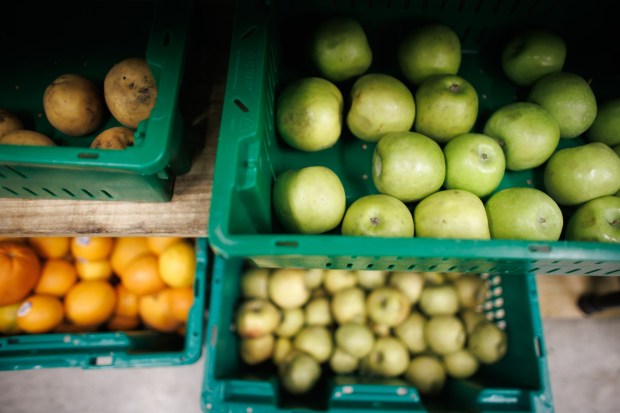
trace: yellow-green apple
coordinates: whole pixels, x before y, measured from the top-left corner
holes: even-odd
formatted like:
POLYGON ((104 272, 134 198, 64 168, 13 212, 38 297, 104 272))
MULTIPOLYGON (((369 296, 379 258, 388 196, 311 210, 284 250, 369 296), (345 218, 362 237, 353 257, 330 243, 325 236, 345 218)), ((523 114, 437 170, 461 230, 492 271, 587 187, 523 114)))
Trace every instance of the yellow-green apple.
POLYGON ((395 377, 399 376, 405 372, 410 362, 409 352, 403 343, 399 339, 392 337, 381 337, 376 340, 372 349, 368 357, 368 361, 371 371, 384 377, 395 377))
POLYGON ((266 334, 261 336, 252 338, 243 337, 240 342, 240 354, 242 359, 246 364, 253 365, 259 364, 271 358, 274 350, 275 340, 274 336, 271 334, 266 334))
POLYGON ((359 22, 353 18, 344 16, 338 16, 324 20, 317 26, 312 34, 309 47, 310 59, 323 77, 334 82, 340 82, 365 73, 372 62, 372 52, 363 28, 359 22))
POLYGON ((368 316, 373 322, 391 327, 396 326, 405 320, 410 312, 411 306, 406 296, 397 289, 392 287, 380 287, 370 292, 366 301, 366 309, 368 316))
POLYGON ((304 324, 304 310, 301 308, 293 308, 291 309, 286 309, 282 311, 283 317, 279 327, 275 330, 275 334, 280 337, 292 337, 301 329, 304 324))
POLYGON ((594 142, 579 146, 561 149, 554 153, 546 164, 544 172, 544 180, 545 192, 553 198, 558 204, 571 206, 581 204, 598 197, 615 194, 620 188, 620 158, 613 150, 603 143, 594 142))
POLYGON ((468 336, 469 336, 477 325, 482 322, 487 320, 483 314, 472 309, 466 309, 459 311, 459 316, 465 327, 466 332, 468 336))
POLYGON ((485 204, 492 239, 506 239, 548 241, 557 241, 561 234, 563 226, 563 214, 557 203, 547 194, 535 188, 517 187, 504 189, 492 195, 485 204))
POLYGON ((497 141, 487 135, 475 133, 467 133, 456 137, 448 142, 443 149, 446 166, 446 175, 444 185, 445 189, 459 189, 466 190, 480 197, 484 197, 488 195, 498 187, 504 175, 505 169, 505 162, 504 153, 497 141))
POLYGON ((281 268, 273 271, 269 280, 268 289, 269 299, 282 309, 289 309, 298 308, 305 304, 310 299, 310 292, 305 283, 304 270, 300 269, 286 268, 281 268))
POLYGON ((309 289, 313 290, 318 288, 322 285, 325 274, 325 271, 321 269, 306 269, 305 274, 305 279, 306 285, 309 289))
POLYGON ((444 315, 436 315, 427 320, 424 327, 424 335, 428 348, 437 355, 445 355, 462 349, 465 344, 467 336, 462 322, 456 316, 444 315))
POLYGON ((424 288, 424 277, 421 273, 415 272, 391 272, 389 279, 389 285, 396 288, 402 292, 412 305, 417 303, 424 288))
POLYGON ((357 270, 356 273, 359 286, 363 288, 368 290, 383 286, 386 282, 388 275, 388 271, 374 270, 357 270))
POLYGON ((489 321, 483 321, 476 326, 468 338, 468 349, 482 364, 491 364, 496 362, 503 358, 507 351, 508 347, 508 339, 505 331, 489 321))
POLYGON ((331 307, 331 311, 334 319, 337 323, 342 324, 350 322, 364 323, 366 320, 366 296, 364 291, 358 287, 351 287, 340 291, 332 296, 331 307))
POLYGON ((268 281, 270 273, 270 269, 262 268, 252 268, 245 270, 241 276, 240 285, 242 296, 246 298, 268 298, 268 281))
POLYGON ((440 146, 433 140, 419 133, 412 132, 388 133, 379 141, 375 148, 372 159, 372 175, 374 183, 379 192, 395 197, 404 202, 419 200, 441 188, 445 177, 445 164, 444 155, 440 146))
POLYGON ((578 208, 570 218, 567 225, 566 236, 566 240, 589 241, 615 243, 620 243, 620 197, 616 196, 604 196, 589 201, 578 208))
POLYGON ((560 128, 558 123, 548 110, 539 105, 529 102, 518 102, 503 106, 494 112, 487 121, 484 128, 484 133, 498 141, 504 152, 506 160, 506 168, 513 171, 519 171, 534 168, 543 164, 553 153, 556 149, 560 140, 560 128))
POLYGON ((545 76, 534 83, 527 96, 527 100, 537 104, 548 110, 558 123, 560 130, 560 137, 569 139, 577 137, 590 128, 596 117, 597 111, 597 104, 595 96, 587 81, 580 76, 573 73, 563 72, 557 72, 545 76))
POLYGON ((252 299, 242 303, 237 311, 235 324, 238 334, 242 337, 253 338, 262 336, 274 332, 280 324, 282 315, 279 310, 269 301, 265 299, 252 299))
POLYGON ((346 118, 347 125, 352 134, 358 138, 365 141, 376 142, 384 135, 388 133, 409 131, 413 125, 415 114, 415 105, 412 93, 401 81, 391 75, 377 73, 365 75, 357 79, 351 90, 351 105, 346 118))
POLYGON ((593 123, 586 133, 586 137, 591 141, 604 143, 611 147, 620 145, 620 99, 613 99, 603 103, 599 106, 597 115, 593 123))
POLYGON ((411 383, 421 395, 435 395, 441 392, 444 386, 446 379, 446 371, 440 359, 433 355, 420 355, 412 359, 404 375, 407 381, 411 383))
POLYGON ((292 351, 278 367, 278 373, 283 387, 290 393, 296 395, 306 393, 312 389, 321 376, 321 366, 312 356, 300 351, 292 351))
POLYGON ((331 305, 329 300, 325 297, 318 297, 312 299, 309 303, 304 306, 304 318, 307 325, 329 326, 334 322, 331 314, 331 305))
POLYGON ((312 234, 319 234, 333 229, 339 225, 344 215, 346 204, 345 190, 338 176, 331 169, 321 166, 313 166, 295 170, 285 171, 276 178, 273 189, 273 204, 276 216, 286 230, 293 233, 312 234))
POLYGON ((320 363, 327 361, 331 356, 333 349, 333 342, 332 335, 327 328, 320 326, 305 326, 293 339, 293 344, 294 348, 308 354, 320 363))
POLYGON ((502 52, 502 68, 505 74, 511 81, 520 86, 528 86, 548 74, 561 71, 566 58, 566 44, 560 36, 547 30, 537 29, 529 29, 517 33, 510 38, 502 52))
POLYGON ((419 304, 420 309, 428 316, 443 315, 454 315, 459 309, 459 297, 456 287, 452 284, 441 284, 437 285, 433 284, 428 284, 423 290, 420 297, 419 304))
POLYGON ((298 79, 287 85, 278 98, 276 108, 276 127, 283 140, 295 149, 311 152, 323 150, 333 146, 338 140, 341 134, 343 118, 343 97, 339 89, 332 83, 325 79, 314 77, 298 79))
POLYGON ((414 233, 414 224, 411 212, 403 202, 393 196, 381 194, 363 196, 352 203, 346 211, 342 224, 341 231, 343 235, 379 237, 413 237, 414 233))
POLYGON ((447 354, 443 356, 443 361, 448 375, 454 378, 461 379, 469 378, 475 374, 479 367, 479 363, 475 356, 467 349, 462 349, 455 352, 447 354))
POLYGON ((483 303, 486 297, 487 290, 487 286, 484 280, 480 276, 479 274, 464 274, 453 281, 453 283, 457 291, 459 297, 460 307, 465 308, 474 309, 483 303))
POLYGON ((456 33, 450 27, 440 24, 425 24, 417 27, 407 34, 400 42, 397 53, 399 66, 401 71, 407 80, 416 85, 432 75, 441 74, 457 74, 461 63, 461 49, 460 40, 456 33))
POLYGON ((338 374, 346 374, 354 372, 358 367, 359 363, 359 359, 337 347, 336 348, 329 361, 329 364, 332 371, 338 374))
POLYGON ((481 239, 489 239, 490 236, 485 208, 480 198, 468 191, 460 190, 443 190, 430 195, 419 202, 414 211, 414 222, 417 237, 446 238, 481 239))
POLYGON ((424 335, 424 327, 426 323, 426 318, 420 313, 414 310, 403 322, 394 328, 394 332, 395 336, 401 339, 411 353, 416 354, 424 352, 427 347, 424 335))
POLYGON ((272 358, 273 363, 277 366, 281 364, 286 358, 291 351, 293 351, 293 346, 290 338, 286 337, 278 337, 275 342, 273 351, 272 358))
POLYGON ((362 358, 369 354, 373 347, 375 341, 375 337, 370 328, 363 324, 351 322, 340 325, 335 332, 335 340, 337 347, 352 355, 357 358, 362 358))
POLYGON ((357 283, 357 277, 354 271, 350 270, 326 270, 325 272, 324 287, 328 293, 333 295, 339 291, 347 288, 354 287, 357 283))
POLYGON ((416 110, 414 130, 433 139, 439 143, 445 143, 457 136, 470 132, 476 121, 478 113, 478 95, 473 85, 463 78, 456 75, 435 75, 428 78, 421 83, 415 93, 416 110))

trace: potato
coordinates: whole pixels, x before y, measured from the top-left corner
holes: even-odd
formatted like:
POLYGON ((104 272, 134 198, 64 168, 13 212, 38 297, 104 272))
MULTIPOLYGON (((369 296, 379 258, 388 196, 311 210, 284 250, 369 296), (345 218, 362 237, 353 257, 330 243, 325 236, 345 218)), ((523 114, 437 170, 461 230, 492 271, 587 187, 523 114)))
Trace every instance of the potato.
POLYGON ((114 65, 107 74, 104 81, 104 97, 108 108, 116 120, 125 126, 133 129, 137 128, 140 121, 148 118, 157 98, 157 87, 155 80, 146 60, 142 58, 128 58, 114 65))
POLYGON ((52 140, 46 136, 37 132, 28 130, 18 130, 10 133, 4 136, 0 137, 0 144, 13 145, 41 146, 56 146, 52 140))
POLYGON ((14 115, 8 111, 4 109, 0 109, 0 138, 14 131, 23 129, 23 125, 21 121, 14 115))
POLYGON ((56 129, 69 136, 83 136, 94 132, 101 124, 104 117, 105 107, 101 97, 101 93, 92 81, 79 75, 71 74, 64 74, 58 78, 46 88, 43 99, 44 109, 47 119, 56 129))
POLYGON ((134 131, 125 127, 120 126, 108 129, 100 133, 93 141, 90 146, 90 148, 101 149, 120 150, 124 149, 128 146, 133 146, 134 142, 134 131))

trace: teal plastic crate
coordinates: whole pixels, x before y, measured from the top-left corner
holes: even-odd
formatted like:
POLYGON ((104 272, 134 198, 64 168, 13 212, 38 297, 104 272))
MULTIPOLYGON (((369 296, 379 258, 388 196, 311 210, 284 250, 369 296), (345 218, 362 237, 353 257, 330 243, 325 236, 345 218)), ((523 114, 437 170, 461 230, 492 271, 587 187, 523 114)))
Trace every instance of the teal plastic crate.
POLYGON ((23 122, 25 129, 37 130, 53 139, 60 146, 48 147, 0 146, 0 197, 11 198, 163 202, 171 199, 176 176, 189 172, 191 161, 178 102, 185 60, 192 6, 191 0, 109 1, 73 1, 37 3, 27 1, 10 4, 4 15, 25 17, 7 19, 0 29, 0 37, 11 40, 5 42, 3 62, 0 68, 0 107, 13 113, 23 122), (129 57, 145 57, 158 85, 158 98, 149 118, 140 123, 136 132, 134 146, 121 151, 89 149, 90 143, 99 132, 119 124, 109 113, 103 125, 96 132, 84 137, 70 137, 59 132, 47 121, 43 108, 43 94, 47 86, 60 75, 67 73, 80 74, 92 80, 103 90, 103 80, 107 72, 115 63, 129 57))
POLYGON ((442 394, 433 402, 421 398, 416 389, 403 380, 377 380, 371 381, 354 376, 335 376, 325 373, 311 394, 295 397, 285 393, 279 382, 275 368, 263 367, 259 369, 245 365, 238 354, 238 337, 233 328, 235 312, 240 295, 239 279, 244 267, 244 260, 239 258, 225 259, 215 255, 214 260, 207 334, 205 373, 202 392, 202 410, 208 413, 236 412, 243 413, 251 412, 258 413, 322 411, 355 413, 377 411, 394 413, 399 412, 553 412, 553 406, 545 350, 544 337, 539 310, 535 278, 533 274, 504 276, 492 275, 487 279, 490 294, 483 307, 487 316, 507 331, 509 340, 507 355, 496 364, 483 366, 471 379, 463 380, 449 379, 442 394))
MULTIPOLYGON (((613 70, 619 48, 601 39, 615 38, 615 24, 606 5, 594 2, 533 0, 497 1, 486 0, 468 1, 370 1, 318 0, 302 2, 273 1, 264 2, 238 0, 236 9, 228 75, 215 168, 209 227, 211 244, 216 253, 226 257, 247 257, 263 267, 303 267, 316 268, 486 272, 497 274, 521 274, 528 272, 553 274, 620 275, 620 246, 593 242, 537 242, 506 240, 480 241, 412 238, 381 239, 339 236, 339 228, 324 235, 298 235, 285 233, 272 213, 271 192, 275 177, 283 171, 314 165, 328 166, 339 176, 345 187, 348 205, 363 195, 377 192, 371 178, 371 158, 375 145, 356 139, 344 128, 340 141, 330 149, 308 154, 290 148, 277 136, 274 119, 275 98, 287 83, 302 76, 316 75, 303 58, 303 38, 316 22, 327 16, 345 14, 357 18, 365 28, 374 56, 370 72, 385 72, 403 79, 396 67, 396 41, 418 21, 437 21, 451 26, 460 36, 464 54, 459 74, 475 85, 480 101, 479 120, 473 130, 480 132, 489 115, 502 105, 523 99, 528 90, 516 88, 501 74, 500 51, 509 35, 526 27, 543 27, 560 32, 569 46, 565 70, 576 72, 590 80, 599 101, 618 96, 620 74, 613 70)), ((532 171, 507 172, 500 188, 519 186, 542 188, 542 167, 532 171)), ((563 140, 562 145, 573 145, 584 141, 563 140)), ((343 92, 346 100, 349 85, 344 83, 343 92)), ((564 209, 565 217, 569 216, 572 210, 564 209)))
POLYGON ((174 366, 194 363, 201 357, 204 340, 204 315, 209 251, 206 238, 198 238, 195 243, 196 253, 196 276, 194 284, 194 303, 190 310, 184 336, 174 333, 161 333, 149 330, 141 330, 126 332, 104 332, 61 334, 43 334, 6 336, 0 335, 0 370, 17 370, 68 367, 88 369, 95 368, 113 368, 174 366))

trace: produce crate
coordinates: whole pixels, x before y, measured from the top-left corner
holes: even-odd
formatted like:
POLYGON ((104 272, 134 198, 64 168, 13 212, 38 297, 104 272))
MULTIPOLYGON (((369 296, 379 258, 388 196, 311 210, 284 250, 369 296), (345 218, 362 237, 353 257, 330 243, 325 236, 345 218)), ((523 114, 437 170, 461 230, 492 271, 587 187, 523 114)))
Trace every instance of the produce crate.
POLYGON ((0 370, 19 370, 64 367, 79 367, 83 369, 169 366, 184 365, 196 362, 201 357, 203 342, 205 297, 207 285, 208 253, 207 238, 198 238, 196 242, 196 277, 194 283, 194 303, 189 313, 184 337, 175 333, 161 333, 146 329, 137 331, 121 332, 97 332, 89 333, 0 336, 0 370))
POLYGON ((4 13, 8 17, 0 30, 0 37, 6 39, 3 60, 0 70, 0 107, 13 113, 22 120, 25 128, 41 132, 57 142, 57 147, 0 146, 0 196, 10 198, 164 202, 171 200, 175 177, 189 171, 191 159, 184 136, 184 125, 177 105, 184 65, 190 17, 191 0, 173 1, 74 1, 35 3, 27 1, 12 3, 4 13), (60 75, 70 73, 83 75, 102 87, 105 74, 116 63, 128 57, 146 57, 158 86, 158 99, 149 119, 141 122, 136 132, 134 146, 120 151, 89 149, 89 145, 100 131, 120 124, 110 115, 100 129, 85 137, 70 137, 59 132, 47 121, 43 108, 43 94, 47 86, 60 75), (28 16, 26 21, 15 16, 28 16))
MULTIPOLYGON (((376 192, 371 176, 371 158, 375 144, 356 139, 344 127, 342 137, 333 148, 315 153, 305 153, 288 147, 276 133, 274 117, 275 100, 284 86, 293 79, 314 74, 303 58, 303 38, 316 23, 326 16, 345 14, 357 18, 366 30, 374 56, 370 72, 385 72, 403 79, 396 67, 396 44, 408 29, 420 21, 437 21, 451 26, 462 40, 463 60, 459 74, 475 85, 480 101, 479 120, 473 131, 480 132, 490 113, 501 106, 524 98, 526 91, 513 86, 501 73, 500 52, 509 34, 526 27, 538 26, 557 31, 565 38, 569 50, 565 70, 575 72, 590 80, 598 100, 618 96, 620 73, 612 70, 619 48, 602 40, 616 37, 612 15, 601 2, 562 2, 531 0, 499 1, 343 1, 319 0, 303 2, 272 1, 262 2, 238 0, 236 10, 227 84, 216 161, 210 217, 210 242, 216 253, 226 257, 246 257, 264 267, 305 267, 312 268, 487 272, 495 274, 521 274, 528 272, 561 274, 620 275, 620 247, 612 244, 576 242, 538 242, 503 240, 478 241, 412 238, 383 239, 339 236, 339 229, 323 235, 298 235, 285 233, 274 217, 271 202, 271 191, 275 177, 283 171, 314 165, 327 166, 339 176, 345 188, 348 206, 361 196, 376 192)), ((507 173, 499 188, 519 186, 542 188, 542 169, 507 173)), ((583 143, 579 139, 562 141, 562 146, 583 143)), ((345 109, 348 96, 344 85, 345 109)), ((572 212, 564 209, 565 217, 572 212)))
POLYGON ((240 275, 244 268, 244 260, 239 258, 225 259, 215 255, 214 262, 209 313, 205 370, 202 397, 203 412, 277 412, 294 411, 367 412, 374 411, 397 412, 454 412, 458 411, 553 412, 543 333, 534 275, 490 276, 487 281, 491 293, 483 306, 487 317, 506 329, 509 341, 507 355, 496 364, 483 366, 470 380, 448 379, 443 392, 433 403, 421 398, 416 389, 403 380, 371 380, 353 376, 334 376, 325 372, 315 389, 306 395, 294 397, 286 393, 279 382, 275 367, 251 368, 242 362, 238 353, 238 336, 232 328, 237 303, 240 297, 240 275))

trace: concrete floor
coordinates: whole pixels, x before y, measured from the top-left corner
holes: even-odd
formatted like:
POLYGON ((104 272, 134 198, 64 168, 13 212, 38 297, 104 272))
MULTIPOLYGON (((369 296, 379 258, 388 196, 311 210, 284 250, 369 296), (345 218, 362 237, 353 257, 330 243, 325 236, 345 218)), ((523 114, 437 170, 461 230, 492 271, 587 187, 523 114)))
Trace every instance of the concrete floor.
MULTIPOLYGON (((132 369, 119 369, 92 371, 83 370, 55 369, 32 371, 0 372, 0 413, 39 413, 62 412, 70 413, 111 412, 128 413, 139 412, 157 413, 170 412, 197 413, 201 411, 200 400, 204 363, 204 357, 194 365, 169 368, 132 369)), ((610 413, 619 411, 620 399, 620 318, 595 320, 546 320, 544 324, 548 359, 555 408, 557 413, 610 413)))

